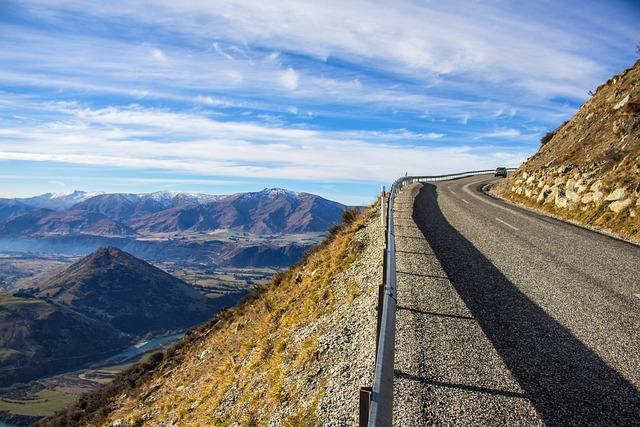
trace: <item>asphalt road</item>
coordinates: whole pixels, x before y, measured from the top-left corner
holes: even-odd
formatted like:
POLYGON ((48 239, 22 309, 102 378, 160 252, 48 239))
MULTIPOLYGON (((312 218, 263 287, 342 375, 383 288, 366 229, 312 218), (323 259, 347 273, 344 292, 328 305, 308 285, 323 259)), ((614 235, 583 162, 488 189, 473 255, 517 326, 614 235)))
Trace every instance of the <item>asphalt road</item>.
POLYGON ((394 424, 404 426, 445 425, 640 425, 640 247, 558 221, 492 198, 482 193, 479 187, 495 179, 486 175, 432 184, 414 184, 400 193, 395 205, 397 257, 398 299, 394 401, 394 424))

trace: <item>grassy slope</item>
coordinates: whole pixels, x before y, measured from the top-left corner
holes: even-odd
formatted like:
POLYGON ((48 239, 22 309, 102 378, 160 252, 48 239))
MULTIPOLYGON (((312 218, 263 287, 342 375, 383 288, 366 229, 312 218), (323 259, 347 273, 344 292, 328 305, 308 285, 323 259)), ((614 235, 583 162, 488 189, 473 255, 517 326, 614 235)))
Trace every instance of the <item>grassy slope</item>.
POLYGON ((128 344, 129 338, 101 322, 89 318, 62 305, 35 298, 24 298, 6 294, 0 294, 0 385, 7 386, 19 380, 24 381, 45 374, 70 368, 93 358, 107 355, 128 344))
POLYGON ((206 325, 188 334, 176 347, 154 356, 144 364, 136 366, 117 378, 114 382, 91 394, 83 396, 77 404, 63 413, 44 421, 41 425, 92 424, 108 424, 116 420, 138 425, 146 419, 155 424, 161 421, 174 421, 182 425, 264 424, 277 410, 286 413, 280 421, 285 425, 314 425, 319 422, 314 417, 315 407, 326 391, 322 379, 327 373, 313 364, 318 356, 317 338, 333 323, 320 320, 334 316, 338 307, 351 304, 360 289, 357 283, 347 282, 336 288, 334 278, 347 269, 360 255, 362 248, 354 238, 355 234, 373 214, 368 212, 336 230, 320 245, 295 266, 275 276, 270 284, 257 290, 242 303, 219 314, 206 325))
POLYGON ((495 195, 583 224, 607 230, 634 241, 640 242, 640 209, 634 206, 617 213, 611 211, 605 201, 598 203, 575 204, 569 203, 567 207, 560 207, 549 201, 545 203, 536 202, 535 195, 541 191, 537 186, 530 186, 534 196, 530 197, 514 192, 512 188, 526 188, 524 173, 535 176, 534 184, 541 182, 552 185, 559 179, 570 179, 581 180, 584 173, 586 184, 597 181, 602 183, 601 191, 606 195, 616 188, 623 188, 634 203, 640 196, 640 60, 634 66, 614 77, 599 87, 594 96, 583 105, 572 119, 559 127, 537 153, 526 162, 512 175, 495 186, 492 191, 495 195), (557 173, 561 168, 567 168, 567 172, 557 173), (618 106, 626 101, 623 107, 618 106))

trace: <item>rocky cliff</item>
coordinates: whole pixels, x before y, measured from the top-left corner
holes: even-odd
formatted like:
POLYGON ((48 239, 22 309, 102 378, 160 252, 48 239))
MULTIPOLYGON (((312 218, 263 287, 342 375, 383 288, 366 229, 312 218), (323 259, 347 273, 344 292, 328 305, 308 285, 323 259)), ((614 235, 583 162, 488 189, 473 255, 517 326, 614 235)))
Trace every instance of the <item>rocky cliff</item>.
POLYGON ((379 209, 373 208, 358 217, 353 211, 345 215, 345 224, 332 230, 326 240, 295 266, 276 276, 268 286, 256 289, 251 296, 232 309, 224 310, 203 327, 193 330, 174 348, 155 355, 143 364, 134 367, 100 390, 84 396, 72 408, 43 421, 40 425, 99 425, 118 426, 141 425, 216 425, 223 426, 246 425, 298 426, 303 425, 354 425, 357 421, 358 387, 372 383, 374 367, 377 289, 382 273, 383 230, 379 220, 379 209))
POLYGON ((574 117, 543 137, 539 151, 507 178, 492 188, 493 194, 549 213, 565 219, 613 233, 635 242, 640 242, 640 60, 634 66, 615 76, 598 88, 592 98, 582 105, 574 117))

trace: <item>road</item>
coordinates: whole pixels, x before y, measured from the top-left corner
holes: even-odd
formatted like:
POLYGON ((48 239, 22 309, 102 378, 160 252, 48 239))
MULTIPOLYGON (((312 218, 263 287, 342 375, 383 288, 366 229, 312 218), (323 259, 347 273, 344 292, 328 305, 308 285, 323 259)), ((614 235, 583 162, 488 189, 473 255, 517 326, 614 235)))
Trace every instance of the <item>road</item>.
POLYGON ((495 179, 484 175, 434 184, 413 184, 399 193, 395 205, 398 293, 394 394, 394 426, 451 425, 640 425, 640 247, 525 210, 485 195, 479 188, 495 179))

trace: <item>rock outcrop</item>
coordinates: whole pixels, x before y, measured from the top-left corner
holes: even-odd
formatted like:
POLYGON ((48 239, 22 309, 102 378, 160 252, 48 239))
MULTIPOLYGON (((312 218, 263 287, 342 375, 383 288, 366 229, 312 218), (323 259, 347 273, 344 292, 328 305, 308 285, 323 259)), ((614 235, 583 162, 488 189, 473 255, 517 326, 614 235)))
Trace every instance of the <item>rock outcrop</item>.
POLYGON ((583 104, 574 117, 543 138, 540 150, 511 175, 493 187, 492 194, 529 206, 578 223, 608 231, 635 242, 640 241, 640 60, 634 65, 598 88, 593 97, 583 104))

